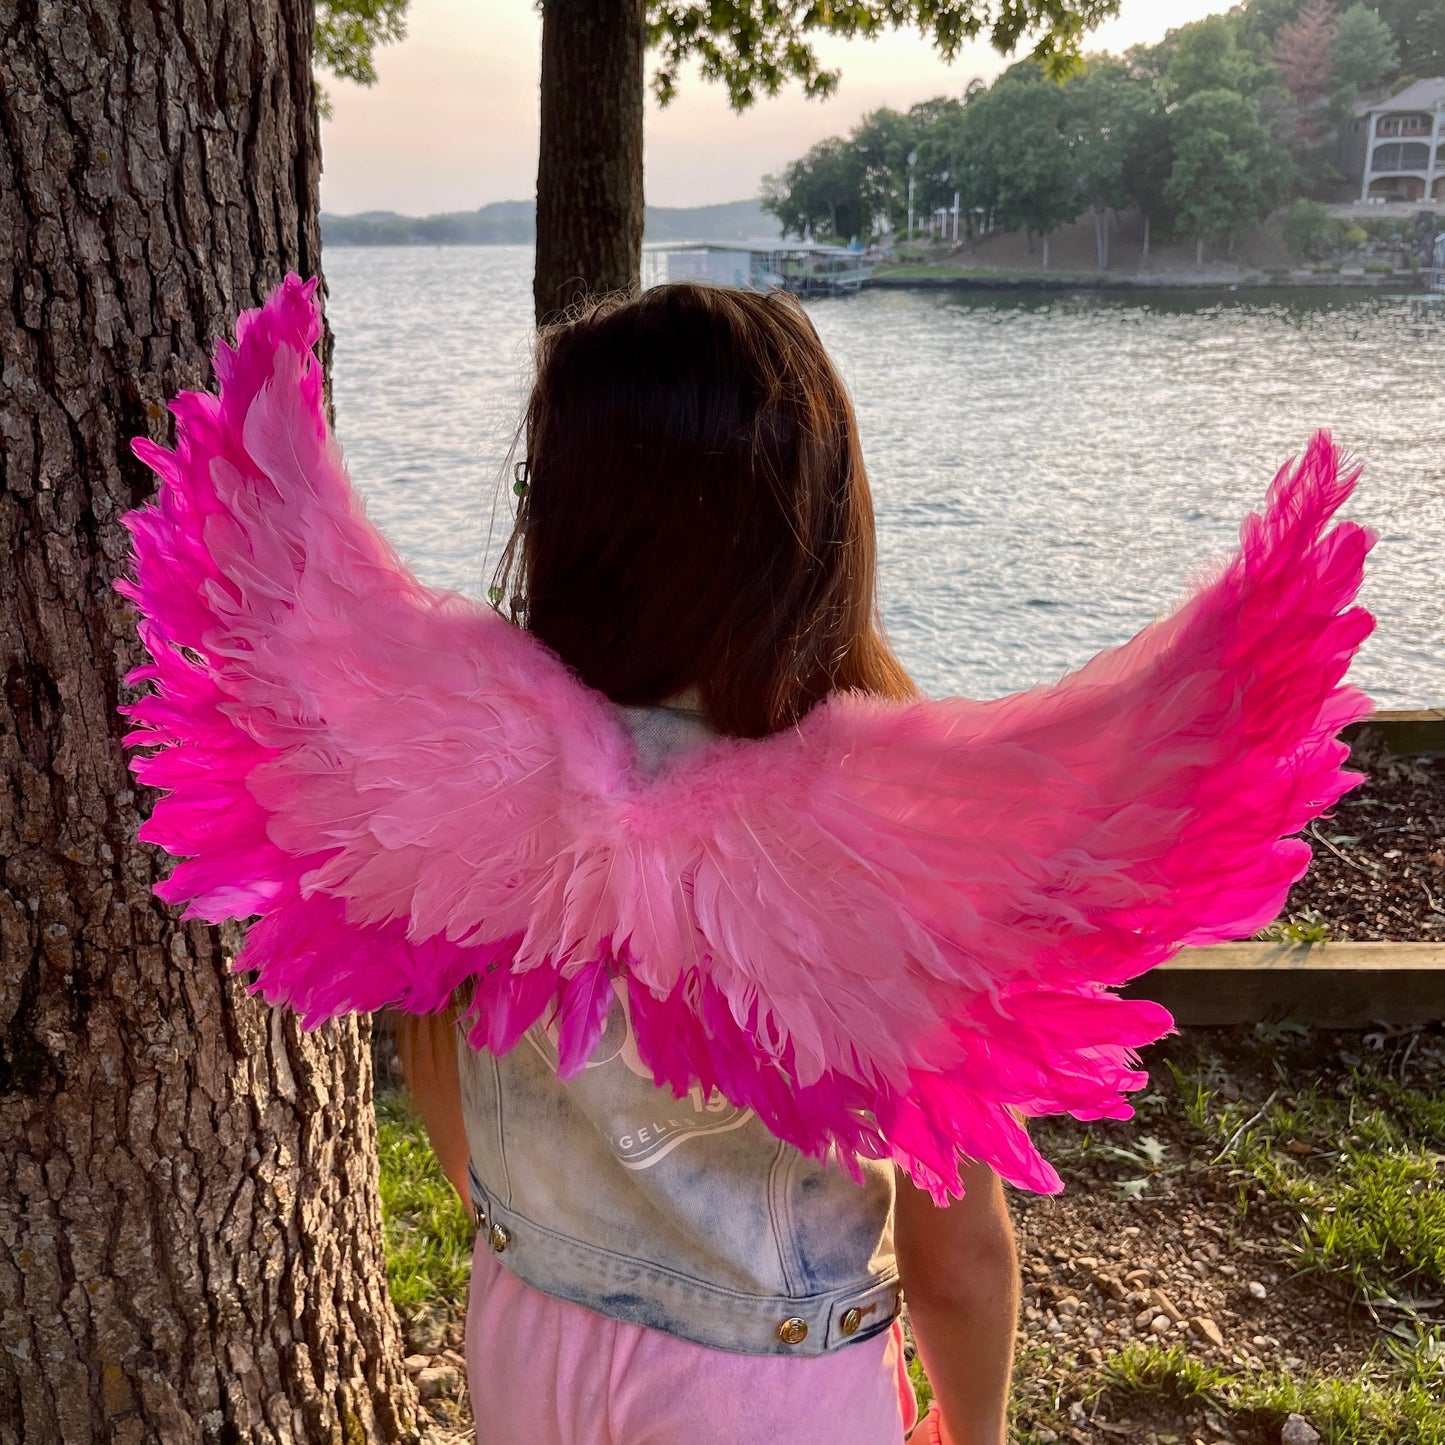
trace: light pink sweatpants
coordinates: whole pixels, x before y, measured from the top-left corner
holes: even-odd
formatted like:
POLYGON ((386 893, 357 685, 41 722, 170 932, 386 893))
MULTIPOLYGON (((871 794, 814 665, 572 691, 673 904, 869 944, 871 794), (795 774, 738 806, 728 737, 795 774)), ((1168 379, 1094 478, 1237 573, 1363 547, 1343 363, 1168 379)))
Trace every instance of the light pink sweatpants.
POLYGON ((616 1320, 529 1288, 497 1262, 480 1233, 474 1253, 466 1336, 468 1379, 479 1445, 771 1445, 899 1445, 917 1415, 905 1365, 901 1327, 820 1357, 749 1356, 712 1349, 661 1332, 616 1320))

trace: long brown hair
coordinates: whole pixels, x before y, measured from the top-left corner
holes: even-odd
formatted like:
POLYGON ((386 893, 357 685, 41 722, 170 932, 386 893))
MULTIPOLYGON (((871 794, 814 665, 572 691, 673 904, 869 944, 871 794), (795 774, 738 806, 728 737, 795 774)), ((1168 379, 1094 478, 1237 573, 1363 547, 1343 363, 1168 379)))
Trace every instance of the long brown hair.
POLYGON ((492 596, 509 601, 513 618, 551 648, 587 683, 620 704, 653 705, 695 686, 708 721, 727 735, 760 736, 790 725, 833 691, 851 688, 898 699, 913 695, 913 685, 884 639, 876 607, 874 518, 852 403, 802 306, 790 297, 682 282, 605 300, 539 334, 536 381, 525 412, 526 464, 515 532, 497 570, 492 596))

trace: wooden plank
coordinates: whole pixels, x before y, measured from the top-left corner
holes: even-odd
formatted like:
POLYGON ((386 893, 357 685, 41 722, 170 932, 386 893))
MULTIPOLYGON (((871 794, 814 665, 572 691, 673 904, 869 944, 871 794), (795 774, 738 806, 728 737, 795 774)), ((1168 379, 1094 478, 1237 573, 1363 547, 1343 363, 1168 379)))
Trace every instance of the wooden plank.
POLYGON ((1154 999, 1169 1008, 1179 1023, 1189 1025, 1226 1025, 1289 1018, 1318 1027, 1353 1028, 1424 1023, 1445 1019, 1445 945, 1425 943, 1340 943, 1313 945, 1246 943, 1183 950, 1176 958, 1134 981, 1125 991, 1126 996, 1154 999))
POLYGON ((1342 737, 1349 741, 1363 728, 1371 728, 1378 732, 1388 752, 1396 756, 1415 756, 1438 757, 1445 756, 1445 708, 1429 708, 1412 710, 1380 711, 1360 723, 1351 725, 1342 731, 1342 737))

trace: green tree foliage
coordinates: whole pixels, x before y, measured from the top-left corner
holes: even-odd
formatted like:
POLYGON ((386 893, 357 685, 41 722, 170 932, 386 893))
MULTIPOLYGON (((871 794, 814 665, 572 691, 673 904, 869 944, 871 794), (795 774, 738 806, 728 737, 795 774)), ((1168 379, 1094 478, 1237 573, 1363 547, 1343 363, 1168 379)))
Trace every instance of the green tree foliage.
POLYGON ((1063 89, 1063 126, 1078 194, 1093 217, 1098 268, 1105 271, 1108 265, 1108 211, 1121 209, 1131 202, 1125 163, 1137 127, 1151 109, 1151 90, 1136 83, 1125 64, 1103 55, 1090 60, 1081 74, 1070 80, 1063 89))
POLYGON ((659 53, 652 86, 663 104, 674 96, 682 66, 695 60, 704 78, 725 84, 733 108, 743 110, 761 95, 774 95, 793 80, 801 83, 808 96, 825 97, 836 91, 840 73, 822 67, 810 38, 822 32, 848 37, 875 37, 890 29, 913 27, 929 38, 946 60, 954 59, 962 45, 982 34, 1003 54, 1032 39, 1031 56, 1053 75, 1067 74, 1076 63, 1084 35, 1118 11, 1120 0, 893 0, 677 0, 650 0, 647 11, 649 44, 659 53))
MULTIPOLYGON (((405 16, 408 0, 316 0, 313 60, 316 66, 329 71, 335 76, 366 86, 373 86, 378 79, 373 57, 377 46, 399 42, 405 37, 405 16)), ((320 113, 327 119, 331 113, 330 101, 322 88, 318 98, 320 113)))
POLYGON ((937 98, 914 106, 907 112, 916 137, 916 207, 919 214, 926 215, 941 207, 952 207, 955 194, 963 189, 961 176, 956 171, 960 132, 963 125, 964 103, 952 98, 937 98))
POLYGON ((1283 236, 1288 249, 1296 258, 1304 260, 1322 260, 1333 254, 1345 241, 1349 227, 1342 221, 1330 216, 1322 204, 1306 199, 1296 201, 1286 214, 1283 223, 1283 236))
POLYGON ((1445 0, 1379 0, 1373 7, 1390 28, 1399 50, 1401 70, 1404 74, 1419 77, 1445 75, 1445 0))
POLYGON ((1223 88, 1195 92, 1173 111, 1175 157, 1164 193, 1181 229, 1199 240, 1201 256, 1204 241, 1222 239, 1231 244, 1240 231, 1263 220, 1285 198, 1293 170, 1287 153, 1260 121, 1258 106, 1251 98, 1223 88))
POLYGON ((1245 28, 1271 46, 1282 28, 1295 20, 1306 0, 1246 0, 1243 10, 1243 20, 1245 28))
POLYGON ((1339 18, 1337 34, 1330 55, 1336 110, 1345 111, 1362 94, 1376 89, 1399 72, 1400 56, 1393 32, 1377 12, 1363 3, 1355 3, 1344 11, 1339 18))
POLYGON ((1174 163, 1174 129, 1171 117, 1157 89, 1142 87, 1132 101, 1133 111, 1122 155, 1122 185, 1127 201, 1139 211, 1144 220, 1144 254, 1148 256, 1152 230, 1156 226, 1168 226, 1172 219, 1167 194, 1168 179, 1174 163))
MULTIPOLYGON (((901 230, 906 221, 907 209, 908 155, 914 151, 917 140, 917 129, 911 116, 884 107, 864 117, 851 133, 851 144, 861 165, 861 194, 865 217, 869 219, 886 216, 893 231, 901 230)), ((865 234, 873 230, 870 224, 839 235, 865 234)))
POLYGON ((818 143, 799 159, 789 164, 782 173, 763 177, 761 205, 778 218, 785 234, 804 235, 807 231, 820 238, 871 234, 872 225, 862 198, 862 165, 849 140, 835 136, 818 143))
POLYGON ((1055 85, 1005 77, 965 107, 961 136, 960 169, 966 177, 971 203, 986 208, 1001 227, 1049 236, 1059 226, 1077 217, 1084 205, 1065 127, 1064 90, 1055 85))
POLYGON ((1268 76, 1268 66, 1248 43, 1240 20, 1234 15, 1214 15, 1169 33, 1164 44, 1168 53, 1163 75, 1166 94, 1172 103, 1179 104, 1203 90, 1225 90, 1248 96, 1253 94, 1268 76))

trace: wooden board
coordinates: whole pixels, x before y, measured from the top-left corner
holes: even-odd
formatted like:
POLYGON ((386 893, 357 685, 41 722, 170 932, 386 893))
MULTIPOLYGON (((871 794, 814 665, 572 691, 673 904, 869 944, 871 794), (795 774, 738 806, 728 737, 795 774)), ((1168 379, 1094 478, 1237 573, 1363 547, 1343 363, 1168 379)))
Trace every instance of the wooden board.
POLYGON ((1183 950, 1177 957, 1134 982, 1124 992, 1128 996, 1154 999, 1169 1008, 1181 1024, 1220 1025, 1291 1019, 1313 1026, 1347 1028, 1424 1023, 1445 1019, 1445 945, 1422 943, 1335 943, 1316 945, 1244 943, 1183 950))
POLYGON ((1380 711, 1361 723, 1343 729, 1342 736, 1349 741, 1362 728, 1368 727, 1380 733, 1387 751, 1396 756, 1415 756, 1438 757, 1445 756, 1445 709, 1435 708, 1404 711, 1380 711))

